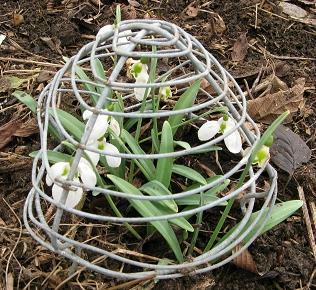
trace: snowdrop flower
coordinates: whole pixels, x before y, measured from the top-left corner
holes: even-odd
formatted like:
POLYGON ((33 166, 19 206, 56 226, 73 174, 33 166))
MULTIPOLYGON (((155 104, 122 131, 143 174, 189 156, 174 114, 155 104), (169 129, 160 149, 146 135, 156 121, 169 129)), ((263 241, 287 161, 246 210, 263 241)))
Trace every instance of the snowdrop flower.
MULTIPOLYGON (((71 166, 69 162, 58 162, 51 166, 51 175, 47 174, 46 177, 46 183, 48 186, 52 186, 52 194, 53 198, 56 202, 60 201, 62 195, 63 189, 62 187, 54 183, 54 179, 58 177, 62 179, 66 180, 70 170, 70 166, 71 166)), ((97 180, 96 175, 91 166, 89 162, 86 159, 82 158, 81 159, 78 166, 78 170, 73 181, 80 182, 79 177, 84 185, 92 187, 96 185, 97 180)), ((66 207, 70 208, 74 208, 78 206, 82 200, 83 196, 84 196, 82 187, 78 187, 73 190, 69 190, 69 192, 65 204, 66 207)))
MULTIPOLYGON (((121 130, 118 121, 114 117, 110 116, 103 115, 99 115, 96 121, 89 138, 87 145, 99 150, 104 150, 110 153, 119 153, 119 150, 115 146, 110 143, 108 143, 104 137, 105 133, 107 133, 109 127, 115 135, 119 137, 121 130)), ((110 167, 119 167, 121 162, 121 158, 119 157, 110 156, 106 155, 105 157, 107 162, 110 167)), ((89 157, 94 165, 95 167, 98 163, 100 158, 100 154, 95 152, 91 152, 87 150, 85 152, 89 157)), ((83 119, 85 120, 91 117, 93 113, 87 110, 83 112, 83 119)))
MULTIPOLYGON (((128 65, 127 72, 127 76, 130 77, 134 77, 135 79, 135 84, 147 84, 149 77, 148 70, 148 66, 140 61, 136 61, 132 59, 128 59, 127 64, 128 65)), ((146 90, 148 88, 134 88, 134 93, 135 97, 138 101, 142 101, 144 99, 146 90)), ((147 90, 150 91, 150 89, 147 90)))
MULTIPOLYGON (((106 152, 118 154, 120 152, 119 151, 115 146, 110 143, 106 142, 106 141, 105 137, 101 139, 97 140, 89 145, 96 149, 106 151, 106 152)), ((106 160, 109 166, 113 168, 119 167, 121 163, 121 159, 122 158, 113 156, 105 155, 106 160)), ((96 166, 98 163, 100 158, 100 154, 95 152, 93 152, 86 150, 85 152, 89 157, 94 165, 96 166)))
POLYGON ((159 94, 161 99, 163 100, 167 100, 167 99, 172 97, 172 92, 170 86, 166 86, 168 87, 163 87, 159 89, 159 94))
MULTIPOLYGON (((207 141, 214 137, 217 133, 221 133, 223 134, 234 127, 237 123, 232 119, 225 115, 225 116, 221 118, 217 121, 208 121, 203 124, 199 129, 198 132, 198 136, 199 140, 203 141, 207 141)), ((235 154, 240 152, 242 148, 242 142, 240 134, 237 129, 235 131, 231 133, 231 134, 224 138, 224 142, 227 148, 231 153, 235 153, 235 154)))

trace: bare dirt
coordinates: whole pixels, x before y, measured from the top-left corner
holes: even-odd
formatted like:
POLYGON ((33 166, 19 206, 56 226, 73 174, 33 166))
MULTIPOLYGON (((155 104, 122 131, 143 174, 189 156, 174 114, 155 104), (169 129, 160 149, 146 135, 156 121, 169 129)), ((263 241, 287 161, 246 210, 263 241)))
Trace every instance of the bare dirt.
MULTIPOLYGON (((168 20, 180 26, 198 38, 209 51, 213 53, 246 91, 244 79, 251 87, 262 66, 267 76, 273 71, 290 87, 296 79, 302 77, 306 79, 304 96, 305 104, 294 116, 293 121, 288 126, 302 137, 313 152, 310 162, 297 169, 289 182, 287 174, 279 169, 279 200, 299 199, 297 187, 302 185, 307 202, 315 202, 316 193, 315 132, 316 113, 315 100, 315 82, 316 32, 315 27, 290 18, 281 12, 274 1, 196 1, 192 3, 193 10, 188 10, 188 5, 193 1, 139 1, 140 5, 132 6, 126 1, 116 1, 123 4, 123 19, 153 17, 168 20), (248 49, 243 60, 236 62, 232 61, 233 44, 242 33, 247 33, 248 49)), ((71 56, 78 51, 81 46, 91 40, 100 27, 113 22, 116 2, 103 0, 100 7, 94 4, 99 1, 53 0, 40 1, 34 0, 6 1, 0 0, 0 34, 6 34, 7 38, 0 50, 0 76, 12 75, 22 77, 32 76, 38 67, 42 73, 38 77, 23 85, 22 89, 36 96, 58 68, 48 63, 61 64, 62 56, 71 56)), ((39 134, 33 134, 27 137, 14 137, 0 151, 0 289, 5 289, 5 279, 17 289, 55 289, 67 276, 67 261, 43 248, 31 239, 21 223, 23 206, 26 196, 31 187, 30 174, 33 160, 27 154, 39 148, 39 134)), ((257 265, 260 274, 253 274, 230 264, 205 275, 155 283, 151 281, 112 289, 307 289, 316 288, 315 273, 315 260, 309 242, 302 211, 298 211, 294 216, 259 238, 249 249, 257 265)), ((61 289, 108 289, 122 283, 89 272, 83 271, 64 285, 61 289)), ((0 91, 0 127, 12 120, 17 112, 26 119, 30 118, 25 109, 11 96, 12 90, 0 91)), ((309 11, 311 6, 303 1, 290 1, 309 11)))

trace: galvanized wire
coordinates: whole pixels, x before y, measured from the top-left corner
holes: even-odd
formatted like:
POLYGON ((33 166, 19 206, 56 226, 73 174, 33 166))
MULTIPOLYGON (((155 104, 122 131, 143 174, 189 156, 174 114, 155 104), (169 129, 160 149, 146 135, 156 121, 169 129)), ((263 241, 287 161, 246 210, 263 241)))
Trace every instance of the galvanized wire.
MULTIPOLYGON (((120 157, 129 160, 146 159, 177 158, 189 155, 199 155, 201 150, 221 143, 228 135, 237 130, 243 136, 246 146, 253 148, 260 138, 260 133, 256 125, 246 112, 246 100, 242 91, 234 79, 202 45, 199 41, 174 24, 156 20, 133 20, 121 22, 119 26, 109 30, 105 34, 97 36, 96 40, 86 45, 57 72, 52 81, 39 96, 37 113, 41 142, 41 148, 34 160, 32 172, 33 187, 27 198, 24 209, 24 221, 26 227, 34 239, 47 248, 72 260, 75 265, 80 264, 90 269, 112 277, 125 279, 144 278, 155 275, 157 279, 177 278, 185 275, 203 273, 221 266, 235 258, 255 240, 267 221, 276 198, 277 188, 277 173, 268 163, 259 169, 250 166, 248 177, 242 186, 213 201, 189 210, 166 215, 145 217, 119 217, 108 215, 101 215, 66 207, 65 203, 70 187, 81 188, 85 191, 96 191, 106 196, 111 196, 122 199, 155 201, 174 200, 206 191, 220 184, 227 179, 232 179, 245 168, 252 151, 245 152, 238 162, 229 170, 217 179, 198 188, 175 193, 171 195, 152 196, 131 194, 96 186, 92 187, 73 181, 80 160, 86 150, 108 156, 120 157), (69 213, 89 220, 102 222, 106 224, 117 223, 145 224, 149 222, 172 219, 189 216, 215 208, 224 202, 235 198, 241 193, 245 194, 241 200, 241 209, 243 216, 232 234, 226 239, 218 243, 210 250, 183 263, 166 265, 149 263, 130 258, 91 244, 68 237, 60 232, 62 217, 69 213), (189 120, 201 122, 206 119, 202 113, 216 107, 228 107, 227 114, 236 121, 236 126, 215 138, 200 145, 173 152, 155 154, 111 153, 104 150, 99 150, 87 145, 93 127, 99 114, 127 119, 143 118, 149 120, 156 118, 165 119, 170 116, 183 115, 189 120), (135 103, 133 89, 138 87, 154 89, 168 86, 178 88, 178 92, 184 91, 196 80, 204 79, 215 92, 211 93, 202 88, 193 106, 189 108, 178 110, 161 109, 155 112, 150 109, 140 111, 141 103, 135 103), (48 148, 48 124, 53 125, 62 139, 67 141, 77 148, 71 166, 67 180, 57 178, 53 181, 64 189, 60 201, 56 201, 42 188, 41 183, 46 174, 51 176, 51 169, 47 152, 48 148), (146 84, 127 83, 123 76, 124 66, 128 57, 139 59, 143 57, 171 60, 174 65, 166 72, 158 76, 154 82, 146 84), (93 113, 80 140, 76 140, 63 126, 57 111, 60 101, 67 98, 75 99, 82 110, 89 110, 93 113), (121 272, 94 264, 88 259, 89 255, 80 255, 84 251, 94 256, 98 255, 117 262, 134 267, 134 272, 121 272), (123 112, 109 111, 104 109, 108 103, 118 102, 111 94, 112 90, 122 93, 122 99, 126 105, 123 112), (95 60, 109 61, 112 56, 117 59, 114 67, 108 68, 109 76, 105 79, 99 75, 95 60), (265 193, 257 192, 257 180, 265 170, 271 187, 265 193), (46 219, 44 203, 54 205, 56 209, 52 226, 46 219), (91 80, 79 79, 77 75, 78 65, 89 73, 91 80), (258 203, 262 206, 255 219, 250 221, 250 217, 258 203), (93 95, 99 99, 95 105, 85 101, 88 95, 93 95), (92 85, 98 89, 95 93, 81 87, 85 85, 92 85), (119 43, 123 31, 127 32, 127 41, 119 43), (246 121, 251 125, 252 131, 245 125, 246 121), (235 252, 236 245, 244 245, 235 252), (258 198, 264 201, 257 202, 258 198), (250 238, 243 242, 251 234, 250 238)), ((63 146, 59 145, 55 150, 61 150, 63 146)), ((150 97, 146 102, 151 103, 150 97)))

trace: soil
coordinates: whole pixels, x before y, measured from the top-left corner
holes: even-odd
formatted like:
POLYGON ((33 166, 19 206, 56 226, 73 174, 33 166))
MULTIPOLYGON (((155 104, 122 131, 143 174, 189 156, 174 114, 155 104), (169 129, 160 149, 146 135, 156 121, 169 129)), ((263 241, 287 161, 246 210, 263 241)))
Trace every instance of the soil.
MULTIPOLYGON (((80 47, 92 39, 100 27, 113 22, 116 3, 122 3, 124 19, 152 17, 171 21, 198 38, 202 43, 238 81, 244 87, 244 80, 252 85, 262 66, 266 75, 274 71, 289 86, 297 79, 303 76, 306 80, 304 97, 306 105, 296 113, 293 120, 288 126, 302 137, 313 151, 311 161, 297 169, 288 183, 288 174, 279 169, 279 200, 299 199, 297 189, 298 185, 303 188, 307 202, 315 201, 316 193, 315 130, 316 117, 315 96, 315 80, 316 34, 315 27, 289 18, 276 5, 278 1, 253 1, 247 0, 235 1, 146 1, 111 1, 101 0, 101 6, 95 5, 99 1, 59 0, 49 0, 43 1, 31 0, 9 1, 0 0, 0 34, 6 34, 7 38, 0 50, 0 76, 9 75, 28 77, 39 67, 41 74, 24 85, 21 89, 33 95, 37 95, 59 66, 44 65, 38 62, 60 64, 63 56, 70 57, 78 51, 80 47), (231 54, 233 45, 240 34, 246 32, 249 45, 244 61, 232 62, 231 54), (201 7, 197 15, 193 17, 187 10, 188 5, 192 2, 192 7, 201 7), (221 28, 221 23, 225 23, 225 29, 221 28), (31 64, 25 60, 37 61, 31 64), (223 22, 218 21, 218 14, 223 22), (127 3, 134 3, 135 7, 127 3)), ((37 133, 26 137, 14 137, 0 152, 0 289, 5 289, 6 273, 10 284, 7 289, 13 289, 12 280, 16 289, 55 289, 67 276, 68 262, 38 245, 28 234, 21 223, 23 206, 26 197, 31 187, 31 176, 32 160, 27 154, 39 148, 39 137, 37 133)), ((155 283, 141 283, 114 289, 196 289, 311 289, 316 286, 315 269, 315 259, 312 253, 302 212, 300 209, 289 219, 256 240, 249 249, 257 265, 260 274, 254 274, 230 264, 205 275, 155 283)), ((82 271, 64 285, 62 289, 105 289, 122 284, 93 273, 82 271)), ((0 127, 16 117, 17 112, 25 117, 26 111, 11 95, 11 90, 2 92, 0 89, 0 127)), ((307 10, 312 11, 306 1, 290 1, 307 10)))

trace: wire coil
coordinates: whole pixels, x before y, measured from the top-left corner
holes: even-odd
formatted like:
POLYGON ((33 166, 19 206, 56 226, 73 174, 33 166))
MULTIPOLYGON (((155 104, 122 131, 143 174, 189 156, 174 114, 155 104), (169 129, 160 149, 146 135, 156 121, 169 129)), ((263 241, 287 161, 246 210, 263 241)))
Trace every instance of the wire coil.
MULTIPOLYGON (((97 37, 96 41, 90 42, 65 64, 39 96, 37 114, 41 140, 41 148, 34 160, 32 172, 33 187, 27 198, 24 209, 24 221, 27 229, 35 240, 45 247, 70 259, 75 265, 80 264, 94 271, 113 277, 125 279, 145 278, 154 275, 156 279, 166 279, 207 272, 221 266, 235 258, 255 240, 269 217, 272 206, 275 202, 277 190, 277 173, 269 163, 260 169, 251 167, 248 173, 249 177, 241 187, 216 200, 191 209, 167 215, 144 217, 118 217, 110 215, 101 215, 77 209, 68 208, 62 203, 71 187, 81 187, 86 191, 95 191, 124 200, 141 200, 152 201, 175 200, 211 189, 237 174, 244 168, 251 154, 251 150, 245 153, 233 167, 219 178, 201 187, 168 195, 155 196, 139 195, 97 187, 89 187, 73 180, 80 160, 85 150, 129 160, 175 158, 196 154, 210 147, 218 144, 234 131, 238 130, 248 146, 252 148, 260 138, 260 133, 256 125, 246 113, 246 98, 234 79, 202 45, 199 41, 176 25, 164 21, 150 20, 122 21, 119 26, 97 37), (224 202, 236 198, 241 192, 246 193, 241 199, 242 218, 232 234, 210 250, 183 263, 162 265, 144 262, 140 259, 133 259, 94 245, 93 243, 79 241, 60 232, 62 218, 68 214, 87 219, 91 222, 144 224, 150 222, 184 217, 215 208, 224 202), (203 144, 173 152, 153 154, 113 153, 101 151, 86 144, 99 114, 130 119, 164 119, 170 116, 183 115, 194 123, 204 120, 205 112, 215 107, 228 107, 227 115, 236 121, 234 128, 203 144), (58 202, 43 190, 41 183, 46 174, 50 174, 51 169, 47 155, 48 145, 48 124, 52 124, 62 138, 77 148, 67 180, 56 180, 64 189, 62 200, 58 202), (211 93, 201 87, 193 107, 179 110, 161 109, 154 112, 150 108, 140 112, 141 103, 135 101, 133 90, 138 87, 153 89, 170 86, 180 92, 185 91, 194 81, 204 79, 212 89, 211 93), (145 84, 128 83, 124 77, 124 66, 128 58, 144 58, 154 58, 173 65, 158 75, 154 82, 145 84), (61 100, 72 99, 82 110, 90 110, 93 114, 89 120, 87 129, 79 141, 64 128, 57 111, 61 100), (132 266, 132 271, 121 272, 93 263, 90 257, 98 256, 132 266), (105 110, 106 104, 118 101, 112 95, 113 90, 120 93, 125 106, 123 112, 105 110), (257 191, 258 177, 265 171, 271 187, 265 194, 257 191), (47 220, 43 206, 47 203, 56 207, 53 224, 47 220), (89 74, 90 80, 78 78, 77 67, 84 67, 89 74), (107 77, 99 76, 96 58, 104 63, 107 77), (256 204, 262 206, 254 219, 250 219, 256 204), (97 100, 95 106, 86 101, 92 94, 97 100), (106 65, 111 58, 116 59, 116 65, 106 65), (90 85, 95 87, 97 91, 91 92, 85 88, 90 85), (245 126, 246 121, 251 124, 252 130, 245 126), (124 33, 125 43, 119 40, 124 33), (243 244, 243 240, 251 234, 250 238, 243 244), (235 251, 236 245, 243 245, 235 251), (264 200, 256 203, 259 198, 264 200)), ((60 144, 55 150, 63 149, 60 144)), ((152 101, 148 97, 147 104, 152 101)))

